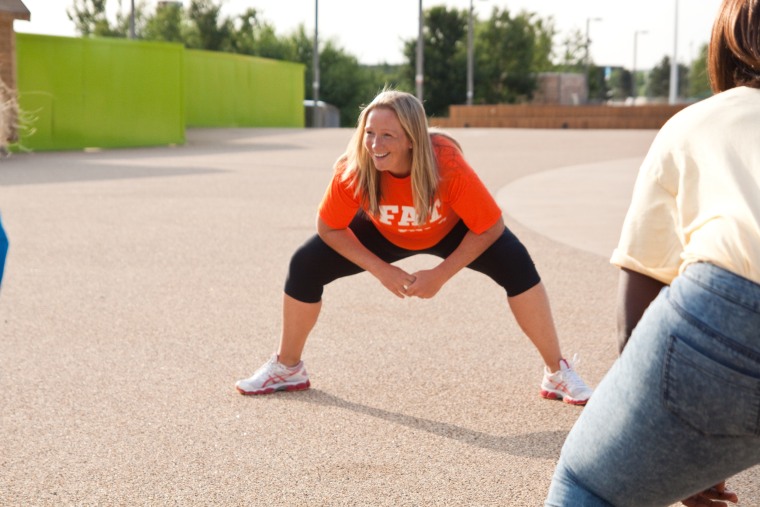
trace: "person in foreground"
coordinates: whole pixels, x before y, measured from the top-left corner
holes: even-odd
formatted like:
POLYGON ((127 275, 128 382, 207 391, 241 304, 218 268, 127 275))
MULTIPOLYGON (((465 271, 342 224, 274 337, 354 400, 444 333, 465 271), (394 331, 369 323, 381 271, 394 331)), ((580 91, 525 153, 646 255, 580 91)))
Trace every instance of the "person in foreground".
POLYGON ((623 353, 605 376, 565 441, 545 506, 664 506, 680 501, 687 506, 720 505, 738 501, 736 494, 726 490, 725 479, 760 462, 760 141, 760 0, 724 0, 714 24, 707 63, 714 96, 678 112, 658 133, 640 170, 618 245, 610 262, 622 268, 619 287, 618 324, 623 353))
POLYGON ((360 114, 357 128, 345 152, 336 162, 333 176, 318 210, 317 233, 295 252, 291 260, 284 293, 282 333, 278 352, 249 378, 236 382, 236 389, 243 394, 264 394, 279 390, 307 389, 311 382, 300 358, 306 341, 319 316, 324 286, 335 279, 367 271, 396 297, 432 298, 450 278, 465 267, 484 273, 505 289, 510 307, 519 325, 537 348, 546 365, 540 393, 544 398, 561 399, 570 404, 584 405, 592 393, 561 353, 547 295, 525 246, 504 225, 501 210, 465 159, 458 143, 446 134, 429 132, 425 112, 420 101, 411 94, 387 89, 379 94, 360 114), (410 273, 394 265, 395 261, 422 253, 439 256, 443 260, 433 268, 410 273))

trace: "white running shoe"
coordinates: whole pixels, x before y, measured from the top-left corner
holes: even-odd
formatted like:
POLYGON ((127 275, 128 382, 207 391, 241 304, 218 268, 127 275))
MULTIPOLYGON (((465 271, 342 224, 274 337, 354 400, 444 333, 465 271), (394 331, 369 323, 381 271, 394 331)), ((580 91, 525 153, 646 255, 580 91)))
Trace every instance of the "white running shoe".
POLYGON ((563 358, 560 361, 560 368, 557 372, 551 373, 545 366, 543 379, 541 385, 541 396, 547 399, 560 399, 566 403, 574 405, 585 405, 593 393, 592 389, 588 387, 573 368, 573 365, 578 363, 577 354, 573 357, 572 363, 563 358))
POLYGON ((249 378, 237 381, 235 385, 237 390, 244 395, 251 395, 268 394, 279 390, 291 391, 304 390, 310 387, 309 377, 302 360, 297 365, 290 367, 284 365, 279 362, 277 354, 273 354, 271 358, 263 365, 249 378))

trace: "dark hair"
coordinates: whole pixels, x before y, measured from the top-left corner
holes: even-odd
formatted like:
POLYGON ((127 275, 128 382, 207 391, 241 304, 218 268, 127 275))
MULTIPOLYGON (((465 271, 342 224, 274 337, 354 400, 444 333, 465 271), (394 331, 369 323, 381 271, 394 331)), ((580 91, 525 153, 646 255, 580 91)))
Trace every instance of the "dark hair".
POLYGON ((709 48, 708 65, 711 86, 715 94, 738 86, 746 86, 760 89, 760 0, 724 0, 715 19, 709 48))

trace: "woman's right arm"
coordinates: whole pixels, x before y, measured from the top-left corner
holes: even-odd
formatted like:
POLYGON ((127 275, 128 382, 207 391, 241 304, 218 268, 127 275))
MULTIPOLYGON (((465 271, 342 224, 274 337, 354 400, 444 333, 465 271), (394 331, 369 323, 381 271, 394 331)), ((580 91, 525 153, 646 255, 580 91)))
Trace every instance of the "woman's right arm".
POLYGON ((319 216, 317 222, 317 233, 324 242, 334 250, 344 257, 376 277, 387 289, 399 298, 405 298, 406 287, 415 281, 414 277, 400 268, 384 261, 364 246, 356 237, 350 228, 335 229, 326 224, 319 216))

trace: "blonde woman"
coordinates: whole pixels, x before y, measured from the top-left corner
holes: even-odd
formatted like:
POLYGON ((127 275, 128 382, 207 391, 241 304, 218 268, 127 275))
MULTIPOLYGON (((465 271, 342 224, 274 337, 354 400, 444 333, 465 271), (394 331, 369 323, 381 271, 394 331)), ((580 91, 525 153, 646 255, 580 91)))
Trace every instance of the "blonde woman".
POLYGON ((319 208, 316 234, 294 253, 285 286, 282 333, 278 352, 249 378, 237 382, 236 387, 241 394, 264 394, 279 390, 302 390, 311 385, 301 357, 307 339, 319 316, 324 286, 335 279, 367 271, 396 297, 432 298, 450 278, 465 267, 484 273, 505 289, 508 303, 520 326, 536 346, 545 364, 545 372, 541 385, 542 396, 578 405, 584 405, 592 393, 561 353, 546 293, 527 250, 504 225, 501 211, 483 184, 465 160, 458 143, 447 135, 429 132, 423 106, 412 94, 389 90, 381 93, 361 112, 356 130, 344 155, 336 161, 334 174, 319 208), (392 263, 421 252, 443 259, 435 268, 409 273, 392 263))

